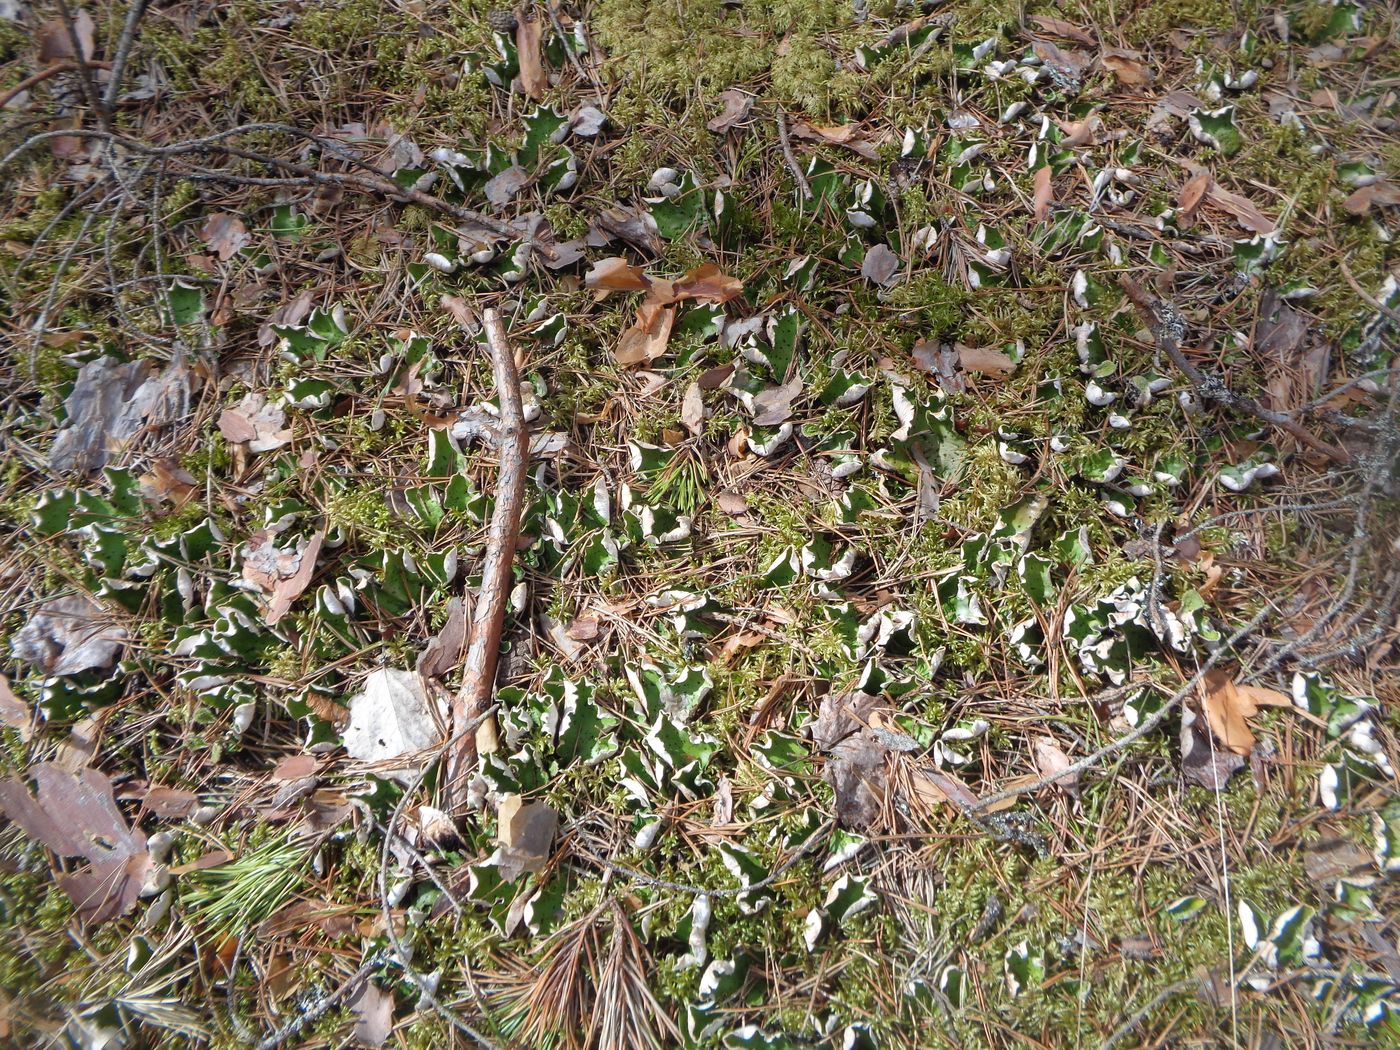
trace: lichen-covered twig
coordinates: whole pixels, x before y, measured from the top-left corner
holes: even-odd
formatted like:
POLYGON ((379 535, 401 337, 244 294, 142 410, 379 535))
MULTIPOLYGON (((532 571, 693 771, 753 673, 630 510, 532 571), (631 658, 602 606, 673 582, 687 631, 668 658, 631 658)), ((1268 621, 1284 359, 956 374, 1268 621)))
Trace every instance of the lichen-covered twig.
MULTIPOLYGON (((484 310, 483 319, 500 407, 498 435, 499 468, 494 507, 488 533, 480 591, 475 608, 464 666, 464 678, 452 706, 451 724, 455 734, 478 717, 491 703, 524 501, 526 473, 529 446, 520 391, 518 369, 499 313, 495 308, 484 310)), ((462 733, 448 752, 445 796, 449 813, 458 814, 465 810, 467 789, 477 758, 476 737, 462 733)))
POLYGON ((1127 275, 1120 277, 1120 285, 1156 338, 1159 347, 1191 382, 1201 397, 1230 409, 1252 415, 1262 421, 1285 431, 1307 446, 1342 464, 1351 463, 1351 456, 1347 451, 1316 436, 1287 414, 1267 409, 1255 399, 1236 393, 1218 377, 1205 373, 1186 357, 1181 347, 1185 326, 1180 314, 1170 304, 1155 298, 1127 275))
POLYGON ((785 116, 782 107, 777 107, 774 112, 782 152, 787 165, 793 177, 801 197, 804 201, 812 199, 812 191, 800 167, 791 145, 785 116))

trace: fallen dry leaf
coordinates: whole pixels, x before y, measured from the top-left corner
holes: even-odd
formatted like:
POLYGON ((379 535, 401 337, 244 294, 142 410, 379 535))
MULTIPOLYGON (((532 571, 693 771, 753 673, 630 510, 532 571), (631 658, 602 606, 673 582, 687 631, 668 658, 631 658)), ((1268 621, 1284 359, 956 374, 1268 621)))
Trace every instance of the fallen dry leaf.
POLYGON ((1212 183, 1212 175, 1207 171, 1201 171, 1188 180, 1183 186, 1178 196, 1178 208, 1181 218, 1190 221, 1194 216, 1212 183))
POLYGON ((201 228, 201 236, 209 249, 215 253, 221 261, 227 261, 249 244, 251 240, 245 224, 238 215, 226 212, 216 212, 209 215, 201 228))
POLYGON ((518 165, 512 165, 499 173, 486 182, 482 189, 490 204, 498 211, 508 206, 514 199, 530 182, 532 178, 530 172, 518 165))
POLYGON ((867 250, 861 266, 861 275, 875 284, 888 285, 899 271, 900 259, 887 245, 880 243, 874 245, 867 250))
POLYGON ((1224 189, 1213 182, 1208 188, 1206 196, 1209 203, 1227 212, 1245 229, 1258 234, 1267 234, 1276 230, 1276 222, 1268 218, 1248 199, 1224 189))
POLYGON ((1057 120, 1058 125, 1066 137, 1060 141, 1060 146, 1067 148, 1072 148, 1091 144, 1095 142, 1103 128, 1103 124, 1099 115, 1095 113, 1082 120, 1072 122, 1057 120))
POLYGON ((682 400, 681 413, 681 422, 693 436, 698 437, 702 434, 705 415, 705 411, 701 389, 697 382, 692 382, 687 386, 682 400))
POLYGON ((366 981, 347 1004, 355 1021, 351 1034, 352 1040, 366 1047, 379 1048, 386 1043, 394 1027, 394 1000, 392 994, 380 988, 371 981, 366 981))
POLYGON ((743 284, 738 279, 723 273, 715 263, 706 263, 690 271, 674 285, 674 301, 693 300, 715 304, 724 304, 743 294, 743 284))
POLYGON ((1100 56, 1100 63, 1125 85, 1135 87, 1142 87, 1151 84, 1155 78, 1152 70, 1141 61, 1141 55, 1137 52, 1124 49, 1104 49, 1100 56))
POLYGON ((438 720, 443 716, 441 706, 429 698, 422 677, 416 673, 392 668, 381 668, 368 675, 361 690, 349 701, 349 720, 342 738, 347 752, 353 758, 367 762, 381 762, 420 752, 440 742, 443 736, 438 720))
POLYGON ((542 32, 543 24, 540 14, 533 4, 519 6, 515 11, 517 23, 515 33, 515 41, 518 54, 519 74, 518 78, 521 89, 528 97, 537 101, 543 98, 549 87, 548 77, 544 65, 542 50, 542 32))
POLYGON ((1053 172, 1051 166, 1047 164, 1036 170, 1033 181, 1033 218, 1036 223, 1043 223, 1049 216, 1053 202, 1053 172))
POLYGON ((29 836, 62 858, 81 858, 88 863, 77 871, 56 874, 56 881, 73 902, 83 923, 95 925, 128 912, 138 898, 152 863, 142 831, 128 827, 114 799, 110 779, 90 767, 73 774, 43 762, 30 770, 38 795, 32 794, 24 780, 15 777, 0 781, 0 810, 29 836))
POLYGON ((963 346, 959 344, 957 350, 960 365, 966 371, 983 373, 1002 374, 1014 372, 1017 366, 1006 353, 998 350, 963 346))
POLYGON ((68 27, 62 19, 51 19, 38 28, 36 36, 39 47, 39 60, 45 64, 66 60, 89 60, 93 57, 95 46, 95 25, 91 14, 85 9, 79 8, 73 15, 73 36, 69 34, 68 27), (76 35, 81 54, 75 54, 73 46, 72 37, 76 35))
POLYGON ((189 815, 198 806, 198 797, 196 793, 183 789, 160 786, 149 787, 142 799, 142 804, 145 811, 159 818, 166 819, 178 819, 189 815))
POLYGON ((1213 744, 1211 735, 1189 707, 1183 706, 1180 735, 1183 778, 1189 783, 1205 787, 1209 790, 1219 792, 1223 790, 1234 773, 1245 766, 1245 759, 1229 750, 1213 744))
POLYGON ((936 805, 950 803, 960 808, 966 808, 976 805, 980 800, 968 785, 954 775, 924 764, 909 767, 908 774, 909 789, 911 796, 926 808, 931 808, 936 805))
POLYGON ((780 386, 769 387, 753 396, 754 426, 778 426, 790 418, 792 401, 802 393, 803 385, 800 376, 780 386))
POLYGON ((244 397, 237 406, 224 410, 218 420, 218 427, 225 439, 234 444, 246 444, 249 451, 256 453, 270 451, 288 444, 292 437, 292 431, 285 426, 285 413, 280 404, 265 402, 261 394, 252 391, 244 397))
POLYGON ((659 256, 665 248, 655 221, 648 210, 639 206, 628 207, 617 205, 600 211, 592 221, 586 243, 590 246, 599 247, 619 237, 648 256, 659 256))
POLYGON ((736 365, 733 361, 728 363, 708 369, 697 377, 696 384, 702 391, 713 391, 720 388, 735 370, 736 365))
POLYGON ((641 268, 631 264, 621 257, 610 257, 596 261, 584 277, 584 287, 600 292, 599 299, 612 292, 646 291, 652 286, 650 280, 641 268))
POLYGON ((280 760, 273 769, 271 775, 275 780, 284 781, 293 781, 308 777, 315 773, 319 766, 319 762, 315 756, 307 754, 296 754, 287 756, 280 760))
MULTIPOLYGON (((1049 777, 1062 772, 1072 765, 1071 760, 1053 739, 1046 737, 1035 739, 1033 748, 1037 768, 1043 777, 1049 777)), ((1062 790, 1073 796, 1079 797, 1080 776, 1077 772, 1054 781, 1052 786, 1062 790)))
POLYGON ((738 517, 747 513, 750 509, 744 497, 733 490, 723 490, 716 496, 716 503, 723 512, 732 517, 738 517))
POLYGON ((452 597, 446 605, 447 617, 441 630, 428 641, 416 662, 416 671, 426 678, 440 677, 459 666, 464 655, 468 636, 468 616, 460 598, 452 597))
POLYGON ((804 121, 795 121, 790 130, 791 137, 795 139, 837 145, 847 148, 868 159, 875 160, 878 155, 876 144, 861 136, 861 126, 855 123, 838 126, 828 126, 814 125, 804 121))
POLYGON ((734 660, 743 649, 751 648, 761 645, 767 637, 760 633, 752 631, 739 631, 729 636, 722 645, 719 658, 721 664, 727 666, 734 660))
POLYGON ((1089 58, 1080 52, 1062 49, 1050 41, 1038 39, 1032 42, 1033 51, 1044 64, 1065 74, 1072 76, 1078 76, 1088 64, 1089 58))
POLYGON ((726 132, 740 122, 746 119, 754 103, 754 96, 737 87, 732 87, 723 92, 720 97, 724 104, 723 113, 707 122, 707 129, 717 134, 726 132))
POLYGON ((139 485, 142 496, 154 505, 168 500, 178 509, 191 499, 198 490, 198 484, 195 478, 172 457, 158 457, 152 461, 151 470, 139 478, 139 485))
POLYGON ((1343 201, 1343 208, 1352 215, 1365 216, 1373 206, 1379 207, 1400 205, 1400 188, 1384 179, 1357 189, 1343 201))
POLYGON ((558 821, 557 813, 545 803, 525 803, 521 795, 509 794, 502 798, 498 807, 498 849, 494 859, 504 880, 512 881, 524 873, 541 871, 548 861, 558 821))
POLYGON ((600 636, 601 626, 598 618, 589 616, 577 618, 568 625, 565 633, 572 640, 583 642, 590 642, 595 640, 600 636))
POLYGON ((0 675, 0 724, 19 730, 22 739, 28 740, 31 730, 31 714, 29 708, 13 691, 8 680, 4 675, 0 675))
POLYGON ((1030 20, 1045 33, 1071 40, 1090 46, 1094 45, 1097 41, 1094 35, 1082 28, 1062 19, 1045 16, 1034 16, 1030 20))
POLYGON ((94 600, 84 595, 72 595, 47 601, 33 613, 11 640, 11 652, 18 659, 34 666, 47 675, 71 675, 90 670, 105 670, 115 663, 129 636, 126 630, 112 623, 106 610, 94 600))
POLYGON ((85 473, 99 469, 141 436, 183 417, 187 411, 192 377, 188 368, 175 362, 155 374, 146 361, 121 362, 105 356, 82 365, 73 388, 64 403, 67 422, 55 439, 50 452, 50 466, 57 471, 73 470, 85 473))
POLYGON ((278 548, 272 544, 272 535, 263 529, 251 536, 249 546, 244 548, 243 578, 263 591, 270 598, 264 621, 269 625, 274 625, 289 611, 292 604, 305 590, 314 574, 317 556, 324 538, 324 531, 317 531, 308 539, 299 542, 295 552, 278 548))
POLYGON ((1292 700, 1278 691, 1260 687, 1237 685, 1228 673, 1219 669, 1212 669, 1206 675, 1199 689, 1203 709, 1216 740, 1229 750, 1245 757, 1253 750, 1254 736, 1246 721, 1257 714, 1260 706, 1292 707, 1292 700))
POLYGON ((624 365, 646 364, 662 356, 666 352, 675 314, 675 307, 645 302, 638 307, 636 322, 621 336, 615 355, 617 362, 624 365))

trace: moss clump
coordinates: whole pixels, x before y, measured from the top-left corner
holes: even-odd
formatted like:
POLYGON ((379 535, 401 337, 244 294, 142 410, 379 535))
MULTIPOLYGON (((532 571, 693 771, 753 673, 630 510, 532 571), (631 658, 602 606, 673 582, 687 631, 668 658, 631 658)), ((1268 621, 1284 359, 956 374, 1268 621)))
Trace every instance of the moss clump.
POLYGON ((702 92, 717 93, 737 83, 747 82, 764 71, 772 60, 770 47, 746 31, 740 14, 719 0, 704 0, 678 5, 668 0, 601 0, 592 9, 592 30, 598 42, 607 52, 618 82, 633 82, 636 91, 647 91, 660 98, 678 98, 698 86, 702 92))

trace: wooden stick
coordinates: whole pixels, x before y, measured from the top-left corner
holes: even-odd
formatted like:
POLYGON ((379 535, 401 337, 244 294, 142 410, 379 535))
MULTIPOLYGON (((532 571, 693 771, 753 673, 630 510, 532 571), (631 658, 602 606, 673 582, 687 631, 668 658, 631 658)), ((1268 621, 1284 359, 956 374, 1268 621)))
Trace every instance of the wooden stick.
POLYGON ((1186 357, 1180 345, 1185 326, 1178 313, 1168 304, 1156 299, 1125 274, 1120 279, 1120 284, 1144 321, 1153 332, 1159 347, 1191 382, 1202 397, 1231 409, 1244 412, 1285 431, 1307 446, 1321 452, 1337 463, 1346 464, 1351 462, 1351 456, 1346 450, 1317 437, 1286 414, 1268 409, 1252 398, 1236 393, 1217 377, 1203 372, 1186 357))
POLYGON ((17 97, 38 84, 58 74, 78 70, 82 64, 92 68, 109 68, 106 62, 89 62, 81 64, 71 60, 61 60, 51 64, 23 79, 0 95, 0 109, 4 109, 17 97))
POLYGON ((498 478, 493 512, 489 528, 479 596, 475 607, 461 686, 452 706, 451 719, 453 734, 462 733, 447 755, 445 786, 446 809, 455 815, 465 810, 468 786, 478 758, 476 735, 460 732, 489 707, 494 691, 495 677, 524 502, 528 446, 518 370, 499 311, 493 308, 485 310, 483 316, 500 408, 498 478))

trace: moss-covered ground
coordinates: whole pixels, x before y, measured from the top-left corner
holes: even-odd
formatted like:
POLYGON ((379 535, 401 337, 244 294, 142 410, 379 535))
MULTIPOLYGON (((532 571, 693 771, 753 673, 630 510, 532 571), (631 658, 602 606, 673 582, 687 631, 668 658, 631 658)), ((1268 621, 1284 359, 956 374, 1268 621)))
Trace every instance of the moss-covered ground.
MULTIPOLYGON (((128 826, 171 838, 163 880, 106 923, 85 923, 55 877, 81 864, 0 826, 0 1044, 246 1047, 292 1025, 285 1046, 646 1047, 1390 1046, 1400 1040, 1397 751, 1396 257, 1400 57, 1393 11, 1352 1, 1078 0, 1062 3, 614 0, 497 10, 478 0, 239 0, 151 5, 139 22, 112 113, 93 113, 76 72, 59 69, 0 110, 0 377, 0 703, 3 773, 23 785, 39 763, 101 771, 128 826), (428 831, 444 796, 430 755, 412 788, 341 747, 348 708, 374 670, 411 669, 458 599, 476 594, 496 475, 494 449, 453 435, 453 422, 496 400, 487 348, 455 320, 447 298, 503 311, 527 385, 536 442, 498 685, 500 748, 480 761, 477 805, 447 838, 428 831), (59 433, 117 424, 73 417, 78 377, 104 356, 175 374, 185 402, 114 441, 85 470, 51 460, 59 433), (646 362, 619 361, 643 296, 598 284, 610 256, 672 281, 710 266, 737 282, 720 294, 661 305, 673 327, 646 362), (32 647, 38 613, 73 593, 98 602, 88 629, 125 632, 114 659, 68 673, 32 647), (503 878, 496 806, 517 793, 559 817, 540 870, 503 878), (1178 311, 1188 360, 1266 412, 1211 402, 1173 362, 1124 291, 1124 277, 1178 311), (293 561, 314 535, 321 547, 286 616, 271 625, 249 552, 265 539, 293 561), (873 707, 842 746, 822 736, 839 699, 865 693, 873 707), (270 448, 236 436, 250 396, 281 413, 270 448), (1165 702, 1169 717, 1069 780, 1044 778, 1129 734, 1165 702), (459 211, 361 191, 358 163, 459 211), (1224 681, 1275 699, 1228 729, 1224 681), (36 134, 93 128, 171 151, 36 134), (248 124, 229 151, 176 145, 248 124), (368 962, 369 993, 334 994, 368 962), (791 406, 762 418, 785 383, 791 406)), ((58 9, 39 1, 0 21, 0 94, 71 50, 58 9)), ((90 0, 92 90, 104 91, 129 5, 90 0)), ((428 688, 449 696, 460 676, 449 667, 428 688)))

